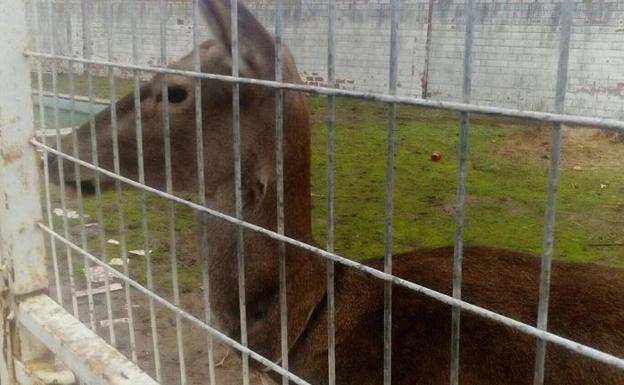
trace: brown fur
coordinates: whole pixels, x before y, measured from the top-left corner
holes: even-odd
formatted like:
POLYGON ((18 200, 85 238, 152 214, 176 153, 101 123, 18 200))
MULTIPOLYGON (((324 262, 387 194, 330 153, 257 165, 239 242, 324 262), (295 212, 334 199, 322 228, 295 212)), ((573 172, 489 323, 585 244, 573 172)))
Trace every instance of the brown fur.
MULTIPOLYGON (((624 355, 624 270, 585 263, 553 262, 549 330, 620 356, 624 355)), ((383 284, 370 276, 338 265, 336 269, 336 331, 337 383, 342 384, 380 384, 382 380, 382 340, 383 284)), ((445 384, 449 381, 450 307, 424 296, 395 286, 393 303, 393 384, 445 384)), ((288 325, 291 369, 314 385, 327 383, 325 262, 320 258, 287 245, 288 325)), ((530 324, 535 324, 538 295, 539 260, 536 256, 485 247, 466 247, 464 262, 463 299, 530 324)), ((255 86, 241 85, 242 191, 245 220, 270 229, 276 229, 274 90, 255 86)), ((531 384, 536 340, 519 332, 464 312, 461 321, 461 384, 531 384)), ((250 348, 276 361, 280 358, 277 243, 264 236, 245 230, 245 246, 249 341, 250 348)), ((205 148, 206 186, 208 206, 233 215, 234 199, 231 85, 213 80, 202 80, 202 110, 205 148)), ((286 91, 284 96, 285 168, 285 226, 287 235, 311 244, 310 161, 309 115, 304 95, 286 91)), ((210 293, 217 326, 230 336, 240 337, 234 226, 212 218, 206 218, 209 245, 210 293)), ((169 104, 174 188, 178 191, 197 191, 193 80, 181 76, 169 75, 169 92, 185 92, 184 100, 169 104)), ((161 76, 157 75, 140 89, 147 185, 164 189, 161 76)), ((624 384, 624 373, 549 344, 547 354, 546 384, 589 385, 624 384)), ((398 276, 445 293, 451 293, 452 248, 419 250, 394 257, 394 272, 398 276)), ((273 39, 241 3, 239 13, 241 76, 273 80, 273 39)), ((217 37, 201 45, 202 72, 231 74, 228 1, 204 0, 206 14, 217 37)), ((133 95, 128 95, 117 103, 122 175, 137 179, 137 163, 133 95)), ((113 169, 109 110, 97 115, 96 126, 100 166, 113 169)), ((301 82, 294 60, 286 49, 284 61, 284 80, 293 83, 301 82)), ((91 162, 89 124, 78 131, 81 158, 91 162)), ((192 69, 191 54, 171 66, 175 68, 192 69)), ((381 259, 366 261, 369 266, 382 269, 381 259)), ((62 144, 65 152, 72 153, 69 139, 62 144)), ((87 184, 94 176, 86 170, 82 171, 87 184)))

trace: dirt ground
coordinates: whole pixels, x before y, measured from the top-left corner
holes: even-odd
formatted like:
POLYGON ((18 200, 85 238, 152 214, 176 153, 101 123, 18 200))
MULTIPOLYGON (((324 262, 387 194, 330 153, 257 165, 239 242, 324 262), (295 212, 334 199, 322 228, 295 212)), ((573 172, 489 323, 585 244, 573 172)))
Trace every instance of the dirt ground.
MULTIPOLYGON (((624 135, 591 128, 564 128, 562 132, 561 145, 561 166, 563 170, 590 170, 596 167, 619 169, 624 163, 624 135)), ((509 136, 505 142, 495 146, 496 150, 502 156, 513 159, 523 160, 529 158, 548 158, 550 151, 550 129, 535 129, 525 129, 518 134, 509 136)))
MULTIPOLYGON (((168 309, 156 304, 155 315, 161 372, 161 383, 168 385, 185 384, 192 385, 209 384, 208 340, 206 332, 188 321, 181 322, 186 381, 182 382, 182 378, 176 328, 176 316, 168 309)), ((131 298, 137 361, 138 366, 156 379, 154 352, 154 345, 148 300, 144 294, 131 288, 131 298)), ((214 339, 213 346, 215 366, 216 385, 243 384, 242 367, 239 355, 224 344, 214 339)), ((114 323, 115 345, 126 357, 132 357, 125 289, 111 291, 111 307, 114 323)), ((108 325, 106 294, 98 294, 93 296, 97 334, 110 344, 110 331, 108 325)), ((181 293, 181 307, 186 311, 201 319, 204 312, 201 291, 181 293)), ((61 273, 61 281, 63 304, 68 311, 72 313, 71 295, 68 275, 61 273)), ((276 384, 264 372, 250 368, 250 385, 271 385, 276 384)), ((78 301, 79 317, 86 325, 90 325, 89 309, 87 296, 79 296, 78 301)), ((81 272, 76 272, 76 291, 84 290, 86 283, 81 272)), ((50 295, 55 299, 56 287, 51 270, 50 295)), ((110 279, 109 284, 121 283, 120 279, 110 279)), ((104 287, 104 283, 93 283, 93 288, 104 287)), ((66 271, 64 264, 60 260, 59 265, 61 271, 66 271)))

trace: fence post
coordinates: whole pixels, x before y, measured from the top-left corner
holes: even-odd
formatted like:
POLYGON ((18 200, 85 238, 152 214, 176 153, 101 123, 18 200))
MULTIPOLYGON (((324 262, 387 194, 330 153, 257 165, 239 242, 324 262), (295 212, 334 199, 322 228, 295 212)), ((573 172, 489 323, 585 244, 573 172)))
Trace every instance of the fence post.
POLYGON ((16 326, 15 318, 16 302, 30 294, 47 290, 48 285, 46 273, 45 248, 42 233, 35 224, 41 220, 38 162, 37 154, 29 142, 34 133, 29 64, 24 52, 28 42, 25 0, 0 0, 0 52, 2 56, 0 63, 0 338, 0 383, 8 385, 16 383, 16 369, 14 359, 19 358, 22 362, 40 357, 48 352, 45 348, 16 326))

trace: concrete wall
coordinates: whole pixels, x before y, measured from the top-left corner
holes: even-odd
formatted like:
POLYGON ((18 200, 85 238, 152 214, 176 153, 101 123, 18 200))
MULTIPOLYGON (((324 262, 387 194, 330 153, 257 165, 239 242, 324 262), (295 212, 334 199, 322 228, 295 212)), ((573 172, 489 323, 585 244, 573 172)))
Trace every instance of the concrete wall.
MULTIPOLYGON (((480 0, 474 55, 473 101, 477 103, 550 112, 553 108, 558 39, 560 0, 480 0)), ((577 0, 572 40, 566 112, 570 113, 624 119, 624 0, 577 0)), ((400 29, 399 94, 421 96, 426 80, 429 97, 436 99, 460 100, 463 52, 464 9, 463 0, 434 0, 429 73, 424 74, 429 0, 403 0, 400 29)), ((342 88, 383 92, 387 89, 389 41, 390 0, 337 0, 337 77, 342 88)), ((327 0, 285 0, 285 40, 295 55, 304 80, 312 84, 324 84, 327 67, 327 0)), ((58 52, 70 53, 66 37, 68 30, 73 37, 75 54, 82 55, 82 18, 79 0, 55 2, 55 33, 49 32, 44 5, 40 12, 40 28, 43 32, 44 50, 49 50, 50 37, 54 36, 58 52), (65 11, 70 15, 71 24, 61 23, 65 11)), ((139 52, 141 64, 160 65, 159 1, 137 1, 139 22, 137 23, 139 52)), ((167 28, 169 59, 179 58, 191 49, 192 11, 190 1, 169 0, 167 28)), ((115 29, 113 40, 114 61, 131 62, 130 1, 113 0, 113 17, 115 29)), ((106 1, 94 0, 87 21, 92 34, 94 55, 99 58, 106 58, 106 1)), ((245 0, 247 4, 268 29, 273 29, 273 0, 245 0)), ((202 36, 209 37, 209 30, 203 25, 202 36)))

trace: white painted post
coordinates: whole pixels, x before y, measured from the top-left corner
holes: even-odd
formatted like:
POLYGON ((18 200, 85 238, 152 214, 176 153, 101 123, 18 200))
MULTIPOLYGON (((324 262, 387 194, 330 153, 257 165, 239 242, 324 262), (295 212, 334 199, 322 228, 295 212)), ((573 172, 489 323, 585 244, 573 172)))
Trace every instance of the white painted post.
POLYGON ((35 134, 33 118, 29 62, 23 53, 27 46, 27 33, 24 0, 0 0, 0 53, 2 57, 0 63, 0 257, 7 268, 3 274, 4 280, 3 285, 9 285, 14 295, 22 295, 48 288, 46 273, 43 234, 35 224, 41 220, 41 212, 39 181, 39 163, 37 154, 29 141, 35 134))
POLYGON ((37 154, 30 142, 35 133, 33 121, 29 62, 24 53, 27 47, 26 0, 0 0, 0 87, 0 385, 75 384, 74 372, 87 383, 97 385, 158 385, 149 376, 43 293, 48 290, 43 233, 37 225, 42 220, 39 184, 39 162, 37 154), (56 362, 57 357, 66 367, 56 362))
POLYGON ((0 353, 0 383, 10 385, 15 383, 13 358, 17 350, 23 353, 21 359, 30 359, 44 351, 42 346, 23 333, 18 336, 18 330, 14 321, 16 306, 15 298, 47 289, 48 285, 46 274, 45 251, 42 233, 35 225, 41 218, 38 163, 36 152, 28 141, 34 134, 29 63, 23 52, 27 47, 26 0, 0 0, 0 105, 0 353), (19 350, 12 344, 20 344, 19 350))

